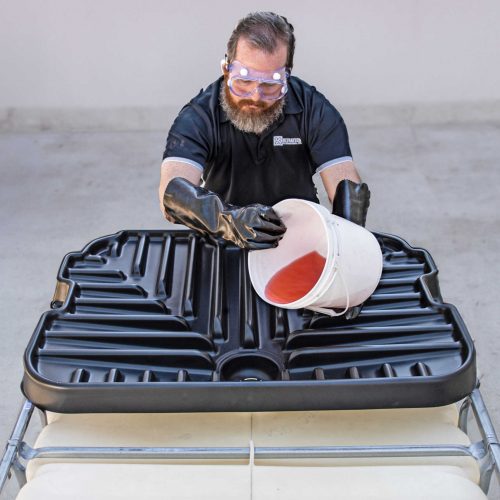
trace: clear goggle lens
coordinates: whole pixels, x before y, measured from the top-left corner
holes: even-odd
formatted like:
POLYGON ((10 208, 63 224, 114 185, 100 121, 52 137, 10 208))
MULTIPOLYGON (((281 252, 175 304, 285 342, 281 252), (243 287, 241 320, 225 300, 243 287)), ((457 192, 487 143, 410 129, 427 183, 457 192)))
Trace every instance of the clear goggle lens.
POLYGON ((256 92, 258 92, 261 98, 267 100, 277 100, 284 96, 286 92, 286 85, 272 82, 264 82, 253 80, 243 79, 235 77, 229 80, 229 86, 232 92, 239 97, 250 97, 256 92))
POLYGON ((263 100, 277 100, 283 97, 288 90, 287 83, 288 74, 285 67, 271 72, 259 72, 244 66, 236 60, 229 65, 229 74, 228 85, 233 94, 239 97, 251 97, 256 91, 263 100))

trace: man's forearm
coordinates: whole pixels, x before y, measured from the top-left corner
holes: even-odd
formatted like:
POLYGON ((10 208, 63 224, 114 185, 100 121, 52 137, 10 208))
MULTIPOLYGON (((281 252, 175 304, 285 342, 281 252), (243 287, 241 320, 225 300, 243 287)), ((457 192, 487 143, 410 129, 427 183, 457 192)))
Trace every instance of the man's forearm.
POLYGON ((163 201, 165 191, 169 183, 173 178, 180 177, 184 178, 196 185, 200 185, 201 176, 201 172, 195 167, 187 163, 168 160, 162 163, 160 180, 158 192, 160 208, 165 218, 171 222, 176 222, 165 211, 163 201))
POLYGON ((360 176, 353 162, 351 161, 346 161, 328 168, 320 173, 321 178, 328 196, 330 202, 333 203, 336 190, 338 185, 342 180, 347 179, 357 183, 361 182, 360 176))

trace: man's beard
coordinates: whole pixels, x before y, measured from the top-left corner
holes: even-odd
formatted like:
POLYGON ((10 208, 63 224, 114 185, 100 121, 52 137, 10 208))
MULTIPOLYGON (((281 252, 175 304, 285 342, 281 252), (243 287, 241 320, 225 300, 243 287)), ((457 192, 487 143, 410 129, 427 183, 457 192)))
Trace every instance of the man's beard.
POLYGON ((227 77, 225 76, 220 88, 220 99, 221 105, 228 118, 236 128, 244 132, 260 134, 275 122, 282 115, 284 104, 284 98, 279 99, 269 107, 266 108, 264 103, 258 101, 256 102, 250 99, 243 99, 236 103, 233 98, 227 82, 227 77), (253 105, 257 108, 250 108, 246 105, 253 105))

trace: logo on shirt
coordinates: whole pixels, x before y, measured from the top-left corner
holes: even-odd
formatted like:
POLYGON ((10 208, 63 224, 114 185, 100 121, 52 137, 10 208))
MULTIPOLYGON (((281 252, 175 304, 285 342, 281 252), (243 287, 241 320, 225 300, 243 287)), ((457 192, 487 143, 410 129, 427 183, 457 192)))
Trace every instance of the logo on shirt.
POLYGON ((299 145, 303 144, 300 138, 288 138, 281 136, 273 136, 273 145, 276 146, 298 145, 299 145))

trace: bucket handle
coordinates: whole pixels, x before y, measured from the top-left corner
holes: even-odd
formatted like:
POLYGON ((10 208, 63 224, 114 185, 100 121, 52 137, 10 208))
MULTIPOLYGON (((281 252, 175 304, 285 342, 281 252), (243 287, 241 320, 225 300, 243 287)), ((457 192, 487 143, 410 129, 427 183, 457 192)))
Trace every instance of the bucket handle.
MULTIPOLYGON (((333 309, 316 306, 307 306, 306 308, 315 312, 327 315, 331 317, 341 316, 345 314, 348 310, 350 306, 350 300, 347 286, 344 278, 340 270, 340 266, 338 264, 335 268, 336 272, 334 276, 334 280, 338 274, 339 275, 343 285, 345 293, 346 299, 346 305, 343 311, 336 313, 333 309)), ((338 231, 334 221, 329 221, 329 222, 333 229, 336 236, 335 242, 334 253, 337 254, 337 263, 340 256, 340 251, 339 247, 340 235, 338 231)))
POLYGON ((339 275, 343 285, 345 291, 346 299, 346 305, 343 311, 338 313, 333 310, 334 309, 320 307, 316 306, 307 306, 306 308, 315 312, 327 315, 331 317, 341 316, 345 314, 348 310, 350 306, 349 294, 346 283, 343 277, 339 267, 337 267, 335 276, 339 275))

